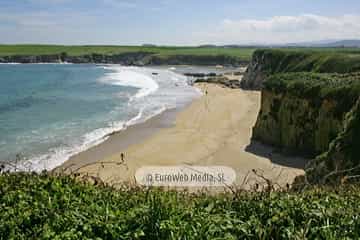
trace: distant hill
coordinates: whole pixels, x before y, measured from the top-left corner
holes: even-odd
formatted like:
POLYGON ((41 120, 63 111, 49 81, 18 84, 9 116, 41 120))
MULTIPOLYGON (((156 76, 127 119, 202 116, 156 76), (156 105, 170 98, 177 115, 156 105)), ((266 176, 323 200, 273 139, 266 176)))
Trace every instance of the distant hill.
MULTIPOLYGON (((273 48, 294 47, 310 47, 323 48, 321 47, 338 48, 342 47, 349 48, 360 48, 360 40, 321 40, 319 41, 299 42, 280 44, 260 44, 262 43, 256 44, 238 44, 217 46, 218 47, 221 48, 242 48, 246 47, 263 48, 273 48)), ((216 46, 212 46, 212 47, 216 47, 216 46)))
POLYGON ((360 40, 343 40, 334 42, 326 44, 325 45, 325 46, 330 47, 360 47, 360 40))
POLYGON ((324 40, 320 41, 302 42, 296 43, 292 43, 275 45, 273 46, 280 47, 348 47, 346 48, 355 47, 360 47, 360 40, 324 40))

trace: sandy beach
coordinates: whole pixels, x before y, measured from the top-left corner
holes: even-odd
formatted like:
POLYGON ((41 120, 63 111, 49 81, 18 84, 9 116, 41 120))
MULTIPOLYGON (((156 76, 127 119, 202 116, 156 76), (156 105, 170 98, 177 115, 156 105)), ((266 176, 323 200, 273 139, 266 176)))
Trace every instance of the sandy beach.
POLYGON ((75 169, 80 173, 98 177, 110 184, 134 183, 136 170, 144 166, 161 166, 194 165, 206 166, 219 165, 233 168, 237 175, 235 184, 245 188, 253 186, 254 183, 264 181, 258 175, 263 176, 282 186, 292 182, 295 177, 304 173, 303 169, 306 159, 283 156, 270 147, 251 141, 251 132, 256 120, 260 107, 260 92, 226 88, 219 85, 202 83, 195 85, 206 94, 193 102, 187 107, 179 112, 175 111, 169 111, 150 120, 113 135, 105 142, 73 157, 61 167, 75 169), (124 153, 124 164, 121 160, 121 153, 124 153), (252 172, 255 168, 257 175, 252 172))

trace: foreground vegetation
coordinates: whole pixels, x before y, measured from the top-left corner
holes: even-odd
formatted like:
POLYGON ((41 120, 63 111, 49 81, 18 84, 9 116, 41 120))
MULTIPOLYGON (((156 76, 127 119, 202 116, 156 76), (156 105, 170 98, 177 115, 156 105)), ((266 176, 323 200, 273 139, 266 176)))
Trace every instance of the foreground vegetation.
POLYGON ((344 239, 360 238, 360 190, 360 186, 349 186, 341 188, 313 188, 299 192, 242 192, 212 196, 205 194, 197 194, 170 192, 154 189, 128 189, 116 190, 106 187, 98 187, 77 182, 70 177, 53 177, 46 174, 32 174, 18 173, 0 175, 0 239, 344 239))

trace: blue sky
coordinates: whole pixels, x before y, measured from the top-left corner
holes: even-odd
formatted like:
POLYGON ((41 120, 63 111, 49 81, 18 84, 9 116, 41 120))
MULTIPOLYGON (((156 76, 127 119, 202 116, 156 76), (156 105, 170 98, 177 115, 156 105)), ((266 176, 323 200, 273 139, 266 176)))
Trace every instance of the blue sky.
POLYGON ((354 0, 221 0, 109 0, 0 0, 0 43, 39 43, 62 44, 121 44, 134 45, 148 43, 167 45, 229 44, 276 43, 312 41, 327 39, 351 39, 360 38, 360 0, 354 0))

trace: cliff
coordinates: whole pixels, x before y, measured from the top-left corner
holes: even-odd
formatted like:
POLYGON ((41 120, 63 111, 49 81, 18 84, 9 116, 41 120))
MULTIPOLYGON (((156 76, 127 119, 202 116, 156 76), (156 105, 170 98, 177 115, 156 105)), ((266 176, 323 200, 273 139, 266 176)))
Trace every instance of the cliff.
POLYGON ((313 157, 327 150, 331 141, 338 135, 343 126, 343 121, 345 116, 352 108, 360 94, 360 75, 356 73, 352 74, 326 74, 304 73, 289 73, 285 74, 279 74, 270 76, 267 81, 263 83, 261 109, 255 126, 253 130, 253 138, 262 142, 276 146, 282 149, 286 152, 305 155, 313 157))
POLYGON ((240 57, 225 55, 206 55, 188 54, 184 55, 180 54, 170 55, 164 55, 151 52, 143 52, 139 51, 137 52, 128 52, 117 54, 100 54, 96 53, 81 55, 69 55, 66 53, 43 55, 18 55, 0 56, 0 63, 60 63, 64 62, 73 63, 85 63, 108 64, 137 65, 141 66, 144 65, 213 65, 236 66, 244 66, 248 64, 247 60, 240 57))
POLYGON ((74 63, 102 63, 131 65, 139 62, 151 54, 147 52, 130 52, 128 53, 117 54, 111 55, 101 54, 97 54, 73 55, 67 55, 66 53, 45 55, 13 55, 0 57, 0 62, 3 63, 59 63, 63 62, 74 63))
POLYGON ((313 53, 307 52, 268 50, 255 51, 254 56, 241 85, 244 89, 261 89, 262 93, 261 108, 257 121, 253 129, 253 139, 276 147, 289 154, 304 155, 313 159, 308 164, 306 171, 310 182, 329 182, 325 179, 338 180, 347 175, 358 172, 359 168, 351 169, 360 164, 360 121, 359 117, 360 77, 360 66, 359 55, 353 54, 335 53, 327 54, 320 52, 313 53), (352 171, 343 171, 350 168, 352 171))
POLYGON ((342 129, 335 139, 331 143, 328 150, 310 162, 307 168, 307 175, 310 182, 317 182, 326 183, 336 181, 350 181, 357 178, 360 174, 360 99, 359 97, 356 103, 349 113, 347 113, 342 129))

